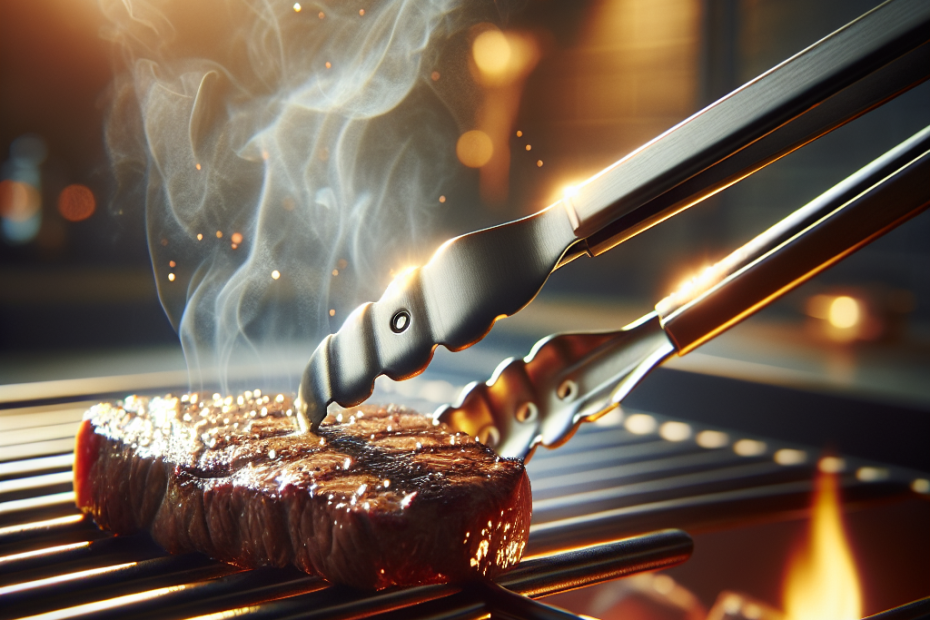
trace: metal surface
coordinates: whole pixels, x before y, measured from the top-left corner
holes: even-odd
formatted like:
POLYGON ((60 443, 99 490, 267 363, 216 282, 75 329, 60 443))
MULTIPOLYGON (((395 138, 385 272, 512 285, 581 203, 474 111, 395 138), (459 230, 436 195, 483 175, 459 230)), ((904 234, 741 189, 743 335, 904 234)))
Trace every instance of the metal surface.
POLYGON ((674 352, 674 347, 662 329, 658 316, 653 313, 617 332, 555 335, 541 340, 524 360, 506 359, 487 383, 466 386, 456 405, 441 407, 434 415, 454 428, 476 437, 503 456, 529 459, 539 443, 551 449, 567 441, 580 423, 594 420, 619 404, 622 399, 648 372, 674 352))
POLYGON ((529 458, 539 443, 551 448, 566 442, 581 422, 592 421, 618 405, 652 369, 677 351, 681 356, 719 334, 844 257, 930 206, 930 128, 926 128, 770 228, 658 304, 656 311, 617 332, 553 335, 539 342, 524 360, 507 359, 486 383, 468 385, 455 405, 437 409, 436 417, 456 429, 477 437, 504 457, 529 458))
POLYGON ((416 375, 427 366, 438 344, 457 351, 483 338, 498 318, 515 313, 532 300, 553 270, 585 252, 595 256, 703 199, 925 80, 930 53, 930 5, 922 0, 890 0, 715 103, 577 187, 551 208, 523 220, 460 237, 446 242, 426 266, 397 278, 377 303, 360 306, 335 335, 324 340, 313 353, 301 380, 299 417, 305 429, 321 422, 331 401, 346 406, 359 403, 371 394, 374 379, 381 374, 397 379, 416 375))
POLYGON ((465 348, 484 337, 497 319, 514 314, 532 300, 575 239, 568 217, 561 207, 556 206, 521 220, 450 240, 439 249, 425 266, 411 270, 395 279, 378 302, 362 305, 351 314, 336 334, 328 336, 313 353, 301 381, 299 396, 299 416, 306 427, 318 425, 325 416, 326 406, 334 401, 344 406, 358 404, 371 395, 375 378, 383 373, 394 380, 415 376, 428 365, 436 346, 443 345, 453 351, 465 348))
POLYGON ((930 617, 930 596, 874 615, 873 614, 862 620, 925 620, 930 617))
POLYGON ((663 300, 656 306, 664 328, 681 356, 717 335, 847 256, 930 206, 930 126, 860 170, 757 237, 716 265, 706 270, 695 280, 663 300))

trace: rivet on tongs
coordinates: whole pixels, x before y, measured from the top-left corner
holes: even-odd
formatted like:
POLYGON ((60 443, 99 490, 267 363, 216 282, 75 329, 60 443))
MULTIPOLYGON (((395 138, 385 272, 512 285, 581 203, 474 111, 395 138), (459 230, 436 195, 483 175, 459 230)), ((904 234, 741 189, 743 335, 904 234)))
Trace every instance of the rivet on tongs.
POLYGON ((558 386, 557 393, 558 398, 564 401, 568 401, 574 398, 578 391, 576 382, 570 380, 565 380, 558 386))
POLYGON ((410 313, 406 310, 400 310, 395 313, 391 320, 391 328, 394 333, 400 333, 406 330, 409 326, 411 322, 411 318, 410 313))
POLYGON ((538 407, 532 402, 525 402, 515 411, 515 418, 522 423, 534 421, 538 414, 538 407))

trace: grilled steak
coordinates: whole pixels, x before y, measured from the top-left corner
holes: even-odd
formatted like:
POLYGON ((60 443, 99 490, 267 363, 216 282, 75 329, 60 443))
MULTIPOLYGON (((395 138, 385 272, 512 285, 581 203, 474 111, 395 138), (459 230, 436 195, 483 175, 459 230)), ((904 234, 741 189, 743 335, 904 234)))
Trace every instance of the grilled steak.
POLYGON ((102 527, 122 534, 146 529, 170 553, 197 551, 242 567, 294 565, 332 581, 368 589, 495 576, 519 561, 528 533, 531 509, 530 486, 522 462, 502 459, 467 435, 454 432, 430 418, 401 408, 367 406, 328 416, 316 433, 299 434, 291 400, 283 395, 271 398, 257 391, 230 398, 199 399, 197 394, 149 399, 132 396, 117 404, 100 404, 89 410, 76 438, 75 487, 78 506, 102 527))

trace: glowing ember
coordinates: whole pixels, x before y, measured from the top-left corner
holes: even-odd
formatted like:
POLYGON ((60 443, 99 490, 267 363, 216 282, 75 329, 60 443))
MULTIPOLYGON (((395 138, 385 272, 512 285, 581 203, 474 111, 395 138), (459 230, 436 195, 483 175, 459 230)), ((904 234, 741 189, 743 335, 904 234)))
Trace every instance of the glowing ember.
POLYGON ((233 244, 238 244, 242 243, 243 239, 242 233, 236 232, 231 235, 231 240, 233 244))
POLYGON ((439 198, 439 202, 441 203, 445 203, 446 199, 447 198, 443 195, 442 194, 439 198))
POLYGON ((218 238, 222 238, 223 236, 223 235, 222 231, 218 231, 220 230, 216 231, 216 237, 218 238))
POLYGON ((328 69, 330 69, 332 65, 331 64, 328 60, 325 64, 325 67, 328 69))
POLYGON ((521 130, 517 130, 516 132, 516 136, 518 137, 522 137, 523 133, 521 130))
POLYGON ((538 160, 537 163, 537 167, 542 167, 543 165, 543 160, 538 160))
POLYGON ((329 316, 333 317, 334 315, 335 317, 335 309, 330 309, 329 312, 329 316))
POLYGON ((431 74, 431 79, 434 81, 438 81, 440 78, 440 73, 437 71, 433 71, 431 74))
POLYGON ((169 267, 173 267, 172 268, 176 267, 176 262, 172 260, 173 261, 169 261, 169 267))
POLYGON ((787 620, 837 620, 858 619, 862 616, 860 587, 851 550, 845 535, 840 508, 838 483, 835 475, 831 473, 822 473, 817 476, 813 511, 807 544, 796 552, 790 561, 785 585, 784 604, 787 620))
POLYGON ((527 144, 525 148, 526 151, 531 151, 532 149, 532 145, 528 144, 527 144))

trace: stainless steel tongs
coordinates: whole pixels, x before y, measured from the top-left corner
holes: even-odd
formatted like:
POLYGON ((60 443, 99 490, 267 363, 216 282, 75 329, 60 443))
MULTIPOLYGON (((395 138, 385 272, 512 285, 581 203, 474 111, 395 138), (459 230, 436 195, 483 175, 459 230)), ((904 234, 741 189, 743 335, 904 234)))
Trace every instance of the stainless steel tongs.
MULTIPOLYGON (((926 80, 930 63, 930 4, 924 0, 890 0, 709 106, 585 182, 559 202, 527 218, 449 240, 441 246, 426 265, 397 277, 378 302, 363 304, 350 315, 337 333, 327 337, 312 354, 300 384, 298 418, 306 430, 320 424, 331 401, 348 407, 370 397, 376 377, 382 374, 399 381, 424 371, 438 344, 455 351, 468 347, 484 337, 497 319, 516 313, 534 298, 552 271, 582 255, 596 256, 926 80)), ((664 323, 688 324, 675 313, 666 313, 664 323)))
POLYGON ((474 436, 503 456, 528 458, 539 444, 554 448, 568 439, 580 423, 594 420, 617 406, 647 373, 674 353, 686 354, 836 262, 930 206, 930 126, 787 217, 705 271, 656 305, 655 310, 619 331, 554 335, 539 341, 524 360, 505 359, 487 383, 467 385, 456 405, 439 408, 436 418, 474 436))

